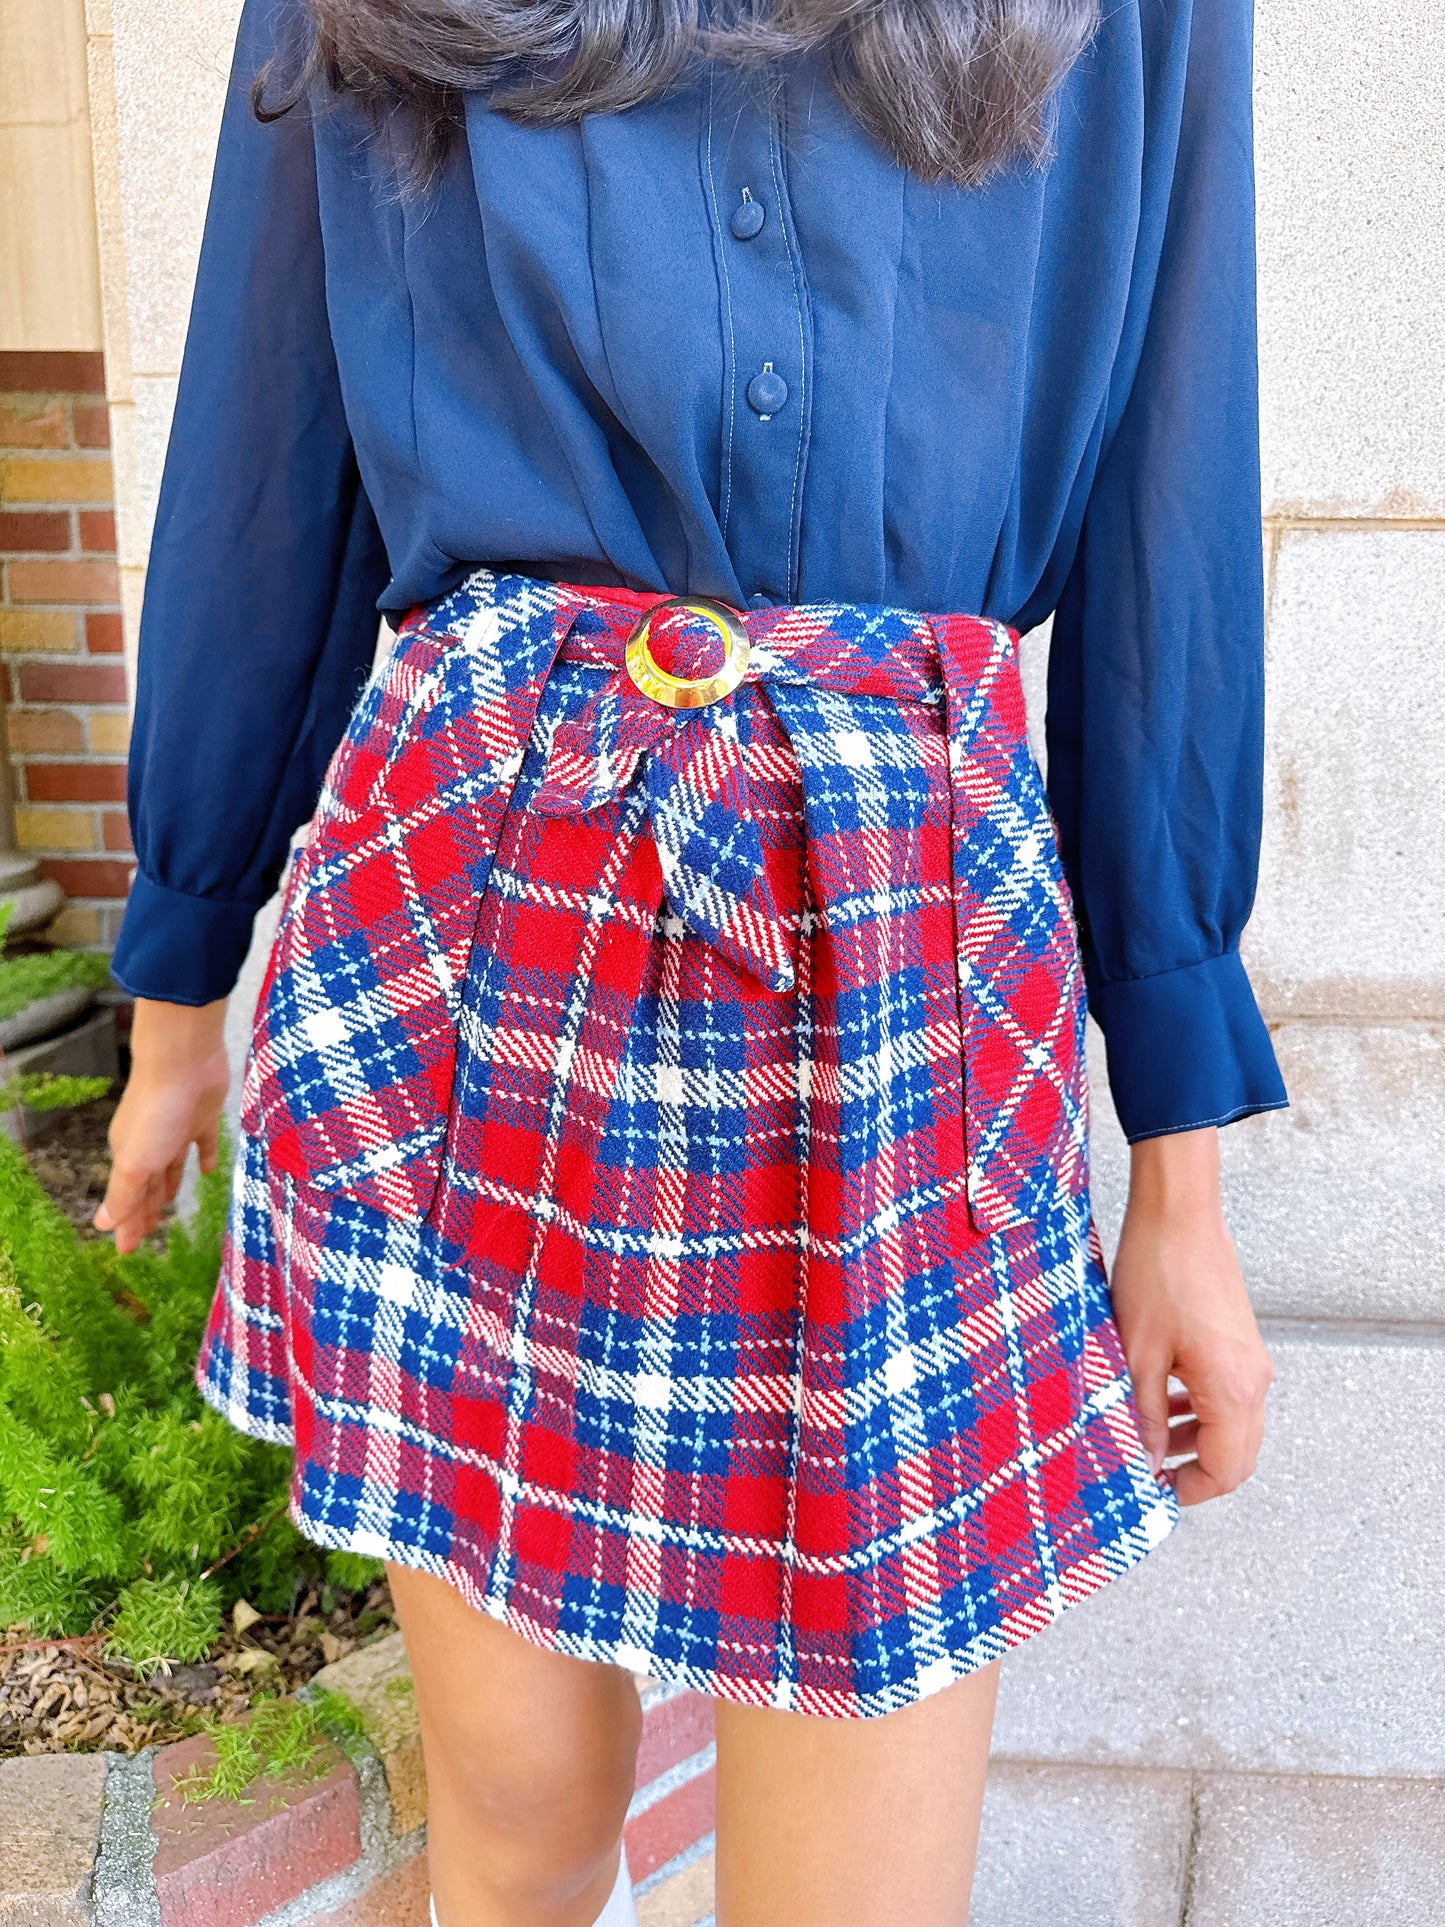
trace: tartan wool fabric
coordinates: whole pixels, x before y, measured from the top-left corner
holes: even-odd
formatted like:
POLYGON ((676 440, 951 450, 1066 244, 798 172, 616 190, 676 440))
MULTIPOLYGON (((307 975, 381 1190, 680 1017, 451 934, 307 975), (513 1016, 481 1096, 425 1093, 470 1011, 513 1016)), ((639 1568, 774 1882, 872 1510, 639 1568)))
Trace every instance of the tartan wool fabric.
MULTIPOLYGON (((295 1518, 314 1539, 429 1569, 533 1641, 743 1701, 841 1717, 886 1713, 984 1664, 1143 1557, 1173 1523, 1175 1501, 1144 1460, 1088 1203, 1081 969, 1052 827, 1026 736, 1013 634, 992 622, 845 606, 750 612, 748 672, 737 692, 700 710, 669 710, 637 690, 622 667, 625 639, 655 598, 482 573, 409 620, 335 757, 309 840, 294 863, 252 1040, 230 1238, 199 1373, 205 1395, 247 1432, 296 1443, 295 1518)), ((684 675, 707 669, 696 630, 680 617, 658 643, 684 675)))

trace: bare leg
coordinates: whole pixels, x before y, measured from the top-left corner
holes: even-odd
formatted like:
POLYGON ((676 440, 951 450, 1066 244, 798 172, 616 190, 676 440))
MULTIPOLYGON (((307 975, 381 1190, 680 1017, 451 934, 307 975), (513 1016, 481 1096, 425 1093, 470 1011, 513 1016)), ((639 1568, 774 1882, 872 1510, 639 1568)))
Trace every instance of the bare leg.
POLYGON ((641 1718, 637 1694, 627 1671, 543 1651, 467 1605, 450 1586, 430 1576, 392 1565, 388 1573, 410 1660, 428 1775, 430 1871, 440 1927, 592 1927, 607 1902, 617 1873, 620 1835, 632 1787, 641 1718))
POLYGON ((727 1705, 717 1706, 718 1796, 718 1927, 962 1927, 966 1924, 999 1669, 996 1663, 927 1699, 877 1720, 835 1720, 727 1705))

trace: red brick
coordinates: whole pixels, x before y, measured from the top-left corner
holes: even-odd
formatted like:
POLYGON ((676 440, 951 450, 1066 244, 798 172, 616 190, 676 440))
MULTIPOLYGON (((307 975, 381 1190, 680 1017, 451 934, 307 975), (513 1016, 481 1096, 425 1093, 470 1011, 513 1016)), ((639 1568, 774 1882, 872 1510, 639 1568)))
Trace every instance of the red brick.
POLYGON ((9 406, 0 405, 0 449, 65 448, 69 440, 64 410, 61 404, 49 396, 9 406))
POLYGON ((103 814, 103 847, 109 851, 133 853, 133 849, 128 816, 125 812, 108 812, 103 814))
POLYGON ((72 410, 75 445, 84 448, 110 448, 110 420, 108 408, 101 406, 76 404, 72 410))
POLYGON ((123 619, 119 612, 87 613, 85 619, 86 649, 93 654, 122 654, 124 646, 123 619))
POLYGON ((55 858, 42 861, 41 868, 43 874, 53 877, 69 897, 80 899, 124 899, 128 894, 134 865, 118 859, 55 858))
POLYGON ((308 1921, 307 1927, 429 1927, 429 1884, 425 1851, 417 1853, 342 1907, 308 1921))
POLYGON ((48 763, 31 761, 25 768, 26 800, 32 802, 79 802, 84 803, 124 801, 126 792, 126 766, 116 762, 48 763))
POLYGON ((81 550, 91 554, 114 555, 116 548, 116 530, 114 512, 109 510, 81 510, 78 514, 78 521, 81 550))
POLYGON ((0 391, 105 395, 104 356, 98 352, 46 351, 0 351, 0 391))
POLYGON ((12 680, 17 688, 16 700, 26 702, 123 704, 126 699, 126 683, 124 665, 117 663, 24 662, 12 667, 12 680))
POLYGON ((174 1789, 176 1782, 199 1768, 203 1773, 214 1755, 210 1740, 201 1737, 163 1749, 154 1760, 153 1775, 159 1798, 150 1822, 156 1839, 155 1876, 162 1927, 244 1927, 354 1863, 361 1853, 358 1785, 353 1767, 331 1748, 331 1768, 321 1780, 292 1780, 268 1775, 255 1783, 244 1803, 216 1800, 187 1805, 174 1789))
POLYGON ((119 575, 114 561, 86 560, 11 562, 6 569, 11 603, 115 603, 119 598, 119 575))
POLYGON ((682 1785, 634 1818, 624 1829, 631 1877, 636 1884, 715 1830, 716 1801, 715 1771, 711 1769, 682 1785))
POLYGON ((0 549, 8 553, 61 552, 68 550, 71 542, 69 515, 62 511, 8 511, 0 511, 0 549))
POLYGON ((636 1768, 636 1785, 642 1789, 663 1773, 713 1744, 715 1730, 713 1701, 701 1693, 683 1693, 648 1707, 645 1711, 636 1768))

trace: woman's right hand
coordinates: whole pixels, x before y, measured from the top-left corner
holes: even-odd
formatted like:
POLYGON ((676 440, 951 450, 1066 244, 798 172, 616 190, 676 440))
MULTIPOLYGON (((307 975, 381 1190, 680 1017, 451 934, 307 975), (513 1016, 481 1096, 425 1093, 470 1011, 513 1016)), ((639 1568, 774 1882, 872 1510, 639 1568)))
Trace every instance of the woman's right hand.
POLYGON ((131 1039, 132 1072, 108 1132, 113 1161, 108 1189, 93 1221, 100 1230, 114 1232, 117 1251, 132 1252, 160 1223, 165 1210, 177 1196, 190 1146, 196 1144, 202 1172, 212 1171, 217 1163, 219 1120, 229 1081, 229 1066, 224 1043, 225 999, 197 1007, 137 999, 131 1039))

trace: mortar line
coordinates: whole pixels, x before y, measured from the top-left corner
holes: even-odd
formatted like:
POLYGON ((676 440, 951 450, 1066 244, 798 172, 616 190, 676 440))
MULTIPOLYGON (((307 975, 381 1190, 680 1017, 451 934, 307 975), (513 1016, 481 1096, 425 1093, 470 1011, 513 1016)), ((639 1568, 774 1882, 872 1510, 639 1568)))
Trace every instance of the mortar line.
POLYGON ((90 1884, 92 1916, 98 1927, 160 1927, 161 1915, 154 1873, 155 1839, 150 1825, 155 1793, 152 1765, 155 1748, 146 1748, 134 1756, 108 1753, 99 1838, 90 1884))
POLYGON ((1308 1338, 1324 1344, 1346 1344, 1363 1341, 1437 1350, 1445 1345, 1445 1320, 1338 1318, 1327 1315, 1271 1314, 1260 1318, 1261 1329, 1267 1334, 1276 1333, 1283 1338, 1308 1338))
POLYGON ((1445 517, 1436 515, 1404 516, 1341 515, 1337 516, 1281 513, 1262 517, 1265 531, 1366 533, 1375 532, 1439 532, 1445 529, 1445 517))
POLYGON ((1106 1774, 1118 1777, 1150 1777, 1203 1784, 1216 1779, 1244 1779, 1263 1782, 1322 1782, 1408 1788, 1439 1788, 1445 1782, 1440 1775, 1430 1774, 1333 1772, 1313 1769, 1253 1768, 1245 1766, 1223 1765, 1206 1767, 1162 1764, 1154 1765, 1123 1761, 1066 1760, 1055 1757, 997 1752, 990 1755, 990 1766, 1049 1770, 1062 1773, 1106 1774))
POLYGON ((1199 1782, 1196 1775, 1190 1774, 1188 1795, 1188 1823, 1185 1836, 1178 1927, 1189 1927, 1193 1910, 1201 1819, 1199 1782))
POLYGON ((1291 1013, 1265 1008, 1266 1026, 1272 1030, 1285 1026, 1312 1025, 1361 1029, 1395 1029, 1413 1026, 1438 1028, 1445 1023, 1445 1008, 1434 1014, 1415 1013, 1396 1015, 1371 1013, 1365 1014, 1342 1011, 1315 1011, 1291 1013))

